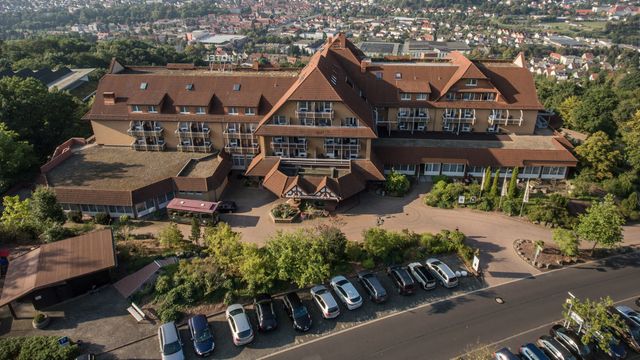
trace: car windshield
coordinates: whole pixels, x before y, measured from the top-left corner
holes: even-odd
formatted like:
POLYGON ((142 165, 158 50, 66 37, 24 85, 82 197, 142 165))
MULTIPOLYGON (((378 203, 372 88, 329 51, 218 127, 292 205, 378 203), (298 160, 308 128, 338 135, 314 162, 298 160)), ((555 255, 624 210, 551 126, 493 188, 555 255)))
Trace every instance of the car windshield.
POLYGON ((181 345, 179 341, 174 341, 176 342, 169 343, 164 345, 163 350, 163 354, 166 355, 170 355, 179 352, 181 349, 181 345))
POLYGON ((207 328, 204 329, 196 333, 195 337, 195 341, 201 343, 199 342, 204 342, 209 340, 213 337, 212 336, 209 329, 207 328))
POLYGON ((238 333, 238 338, 246 338, 250 336, 251 334, 251 330, 249 329, 247 330, 245 330, 238 333))
POLYGON ((305 317, 308 314, 306 308, 301 306, 301 307, 294 308, 294 309, 293 313, 295 318, 305 317))
POLYGON ((232 316, 234 316, 238 314, 240 314, 244 311, 241 309, 235 309, 228 313, 232 316))
POLYGON ((357 296, 351 299, 352 301, 352 302, 356 303, 360 301, 361 299, 361 297, 359 296, 357 296))
POLYGON ((327 289, 323 288, 324 289, 320 289, 316 291, 316 294, 320 295, 326 293, 327 291, 327 289))
POLYGON ((344 279, 342 280, 341 280, 337 282, 336 281, 336 285, 341 286, 347 283, 348 281, 344 279))
POLYGON ((332 313, 338 310, 338 307, 332 307, 328 309, 328 312, 332 313))

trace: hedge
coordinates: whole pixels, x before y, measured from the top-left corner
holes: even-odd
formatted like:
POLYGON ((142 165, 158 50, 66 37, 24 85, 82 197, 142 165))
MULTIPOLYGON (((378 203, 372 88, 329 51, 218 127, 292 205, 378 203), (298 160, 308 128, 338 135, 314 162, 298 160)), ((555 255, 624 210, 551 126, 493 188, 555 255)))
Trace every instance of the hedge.
POLYGON ((74 359, 79 353, 77 345, 73 344, 63 347, 58 344, 59 337, 55 336, 33 336, 29 337, 17 337, 0 339, 0 360, 63 360, 74 359))

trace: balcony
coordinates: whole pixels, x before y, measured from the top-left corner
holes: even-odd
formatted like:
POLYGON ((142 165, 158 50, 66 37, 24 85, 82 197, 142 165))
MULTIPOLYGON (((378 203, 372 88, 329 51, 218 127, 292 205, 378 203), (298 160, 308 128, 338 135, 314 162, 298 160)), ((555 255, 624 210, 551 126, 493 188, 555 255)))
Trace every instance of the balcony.
POLYGON ((350 160, 346 159, 332 159, 310 158, 284 158, 280 161, 283 166, 322 167, 337 167, 335 168, 344 167, 348 167, 350 164, 350 160))
POLYGON ((254 138, 254 136, 253 132, 248 132, 245 130, 240 130, 242 131, 226 129, 223 132, 223 137, 226 139, 250 139, 254 138))
POLYGON ((137 127, 137 126, 131 128, 127 130, 127 133, 131 136, 152 137, 157 137, 162 136, 162 133, 164 129, 161 127, 157 127, 144 129, 143 127, 137 127))
POLYGON ((239 145, 227 144, 224 148, 228 153, 237 154, 250 154, 254 155, 259 153, 260 151, 258 144, 255 144, 247 146, 243 145, 239 145))
POLYGON ((307 148, 307 143, 306 141, 300 142, 282 142, 272 141, 270 144, 272 149, 278 148, 279 149, 293 149, 306 150, 307 148))
POLYGON ((205 153, 212 152, 212 144, 210 143, 206 143, 202 145, 187 145, 179 144, 177 147, 178 151, 187 152, 203 152, 205 153))
POLYGON ((519 117, 515 117, 509 113, 509 109, 504 111, 493 111, 489 116, 488 121, 490 125, 504 125, 502 126, 511 125, 516 125, 521 126, 523 121, 523 114, 522 110, 518 110, 520 111, 519 117))
POLYGON ((348 143, 344 144, 336 143, 325 143, 324 145, 324 149, 326 153, 337 151, 344 152, 358 153, 359 152, 361 147, 359 143, 354 144, 348 143))
POLYGON ((334 112, 333 110, 323 111, 311 111, 297 110, 296 112, 296 116, 300 119, 314 119, 312 120, 321 119, 327 119, 332 120, 334 117, 334 112))
POLYGON ((442 114, 443 122, 446 124, 452 123, 459 124, 471 124, 471 125, 475 124, 476 119, 475 115, 475 111, 472 116, 465 115, 461 113, 446 113, 446 112, 442 114))
POLYGON ((142 151, 164 151, 166 147, 166 143, 163 142, 155 144, 150 144, 136 141, 131 145, 133 150, 142 151))
POLYGON ((210 128, 191 129, 181 128, 175 131, 179 138, 183 138, 204 137, 209 137, 210 132, 210 128))

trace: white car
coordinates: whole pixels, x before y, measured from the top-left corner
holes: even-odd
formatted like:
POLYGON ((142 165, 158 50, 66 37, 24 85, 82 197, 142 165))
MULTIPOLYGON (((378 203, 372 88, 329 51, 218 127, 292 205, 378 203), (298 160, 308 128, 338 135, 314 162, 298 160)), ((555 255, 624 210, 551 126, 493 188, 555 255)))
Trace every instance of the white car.
POLYGON ((450 269, 448 265, 441 261, 435 258, 431 258, 426 261, 426 264, 432 272, 442 285, 448 288, 452 288, 458 286, 458 279, 454 272, 450 269))
POLYGON ((161 357, 162 360, 183 360, 185 357, 183 352, 181 338, 174 322, 169 322, 161 325, 158 329, 158 335, 161 357))
POLYGON ((436 288, 436 279, 434 276, 425 266, 418 262, 413 262, 408 265, 409 270, 412 276, 421 286, 425 290, 430 290, 436 288))
POLYGON ((338 297, 345 305, 349 310, 353 310, 359 308, 363 302, 361 297, 356 289, 350 281, 343 276, 339 275, 332 278, 330 284, 333 289, 338 296, 338 297))
POLYGON ((323 318, 327 319, 331 319, 336 317, 340 314, 340 310, 338 305, 335 299, 328 288, 323 285, 318 285, 311 288, 310 292, 316 304, 321 311, 323 318))
POLYGON ((228 307, 225 314, 232 334, 234 344, 237 346, 248 344, 253 340, 254 336, 252 328, 248 317, 242 305, 238 304, 233 304, 228 307))

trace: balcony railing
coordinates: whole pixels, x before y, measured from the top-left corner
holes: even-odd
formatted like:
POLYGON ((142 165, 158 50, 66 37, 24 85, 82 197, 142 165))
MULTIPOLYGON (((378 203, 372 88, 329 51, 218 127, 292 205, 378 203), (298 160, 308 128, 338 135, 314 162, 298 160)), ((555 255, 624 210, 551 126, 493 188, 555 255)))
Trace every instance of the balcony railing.
POLYGON ((184 152, 211 152, 212 150, 212 145, 213 144, 209 143, 208 144, 200 145, 185 145, 179 144, 177 147, 178 150, 184 152))
POLYGON ((154 144, 150 144, 134 142, 131 146, 132 146, 132 149, 140 151, 164 151, 166 147, 166 143, 154 144))
POLYGON ((132 136, 136 136, 153 137, 162 136, 162 133, 164 129, 161 127, 157 127, 152 129, 134 128, 127 129, 127 133, 132 136))
POLYGON ((521 109, 519 117, 515 117, 510 114, 509 110, 507 110, 503 112, 492 112, 489 116, 488 120, 490 125, 495 125, 493 124, 502 125, 516 125, 521 126, 523 121, 523 114, 521 109))
POLYGON ((260 150, 258 145, 257 144, 248 146, 227 144, 226 146, 225 144, 225 150, 230 153, 239 154, 258 154, 260 150))
POLYGON ((230 131, 226 128, 223 132, 223 137, 227 139, 251 139, 255 136, 252 132, 240 131, 230 131))
POLYGON ((204 137, 208 137, 210 133, 210 129, 208 128, 203 128, 195 130, 191 129, 186 130, 180 129, 178 129, 174 132, 181 138, 204 137))
POLYGON ((330 159, 308 158, 284 158, 280 161, 282 165, 303 166, 311 166, 334 167, 346 167, 350 165, 350 160, 346 159, 330 159))
POLYGON ((428 115, 421 116, 417 115, 404 115, 398 114, 397 121, 400 122, 422 122, 426 123, 429 119, 428 115))
POLYGON ((476 121, 475 113, 472 117, 464 116, 461 114, 451 114, 443 113, 442 119, 445 124, 449 123, 464 124, 475 124, 475 119, 476 121))
POLYGON ((300 119, 306 118, 307 119, 333 119, 334 117, 334 112, 333 110, 327 111, 305 111, 297 110, 296 112, 296 116, 300 119))
POLYGON ((360 151, 360 144, 340 144, 336 143, 330 144, 325 143, 324 146, 325 152, 341 151, 358 152, 360 151))
POLYGON ((277 148, 281 149, 282 148, 299 149, 306 150, 307 148, 307 142, 276 142, 272 141, 270 144, 272 148, 273 149, 277 148))

